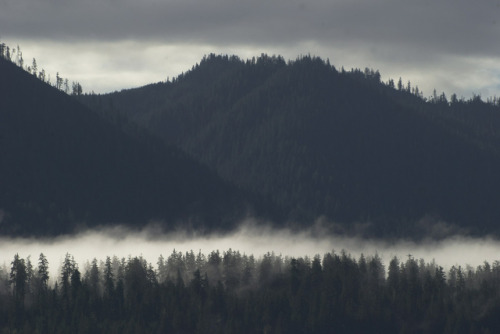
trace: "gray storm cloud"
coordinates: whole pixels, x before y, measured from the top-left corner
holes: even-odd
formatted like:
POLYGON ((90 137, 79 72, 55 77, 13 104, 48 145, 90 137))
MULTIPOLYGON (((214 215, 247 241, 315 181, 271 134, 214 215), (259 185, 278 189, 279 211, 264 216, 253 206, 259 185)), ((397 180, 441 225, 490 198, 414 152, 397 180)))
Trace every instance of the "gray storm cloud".
POLYGON ((450 1, 352 0, 327 1, 323 0, 299 1, 279 0, 263 1, 215 0, 160 1, 154 0, 141 1, 95 0, 67 1, 55 0, 3 0, 0 4, 0 30, 2 34, 23 37, 112 40, 151 39, 167 42, 201 42, 213 44, 293 44, 311 40, 323 43, 360 43, 420 50, 426 53, 452 53, 466 55, 497 56, 500 46, 498 39, 500 28, 500 2, 488 0, 471 1, 459 0, 450 1))

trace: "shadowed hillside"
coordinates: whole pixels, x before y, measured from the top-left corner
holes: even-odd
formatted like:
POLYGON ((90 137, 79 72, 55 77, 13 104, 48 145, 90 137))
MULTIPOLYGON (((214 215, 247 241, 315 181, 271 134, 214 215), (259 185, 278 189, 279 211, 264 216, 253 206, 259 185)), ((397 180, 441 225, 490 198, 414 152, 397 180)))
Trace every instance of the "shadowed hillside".
POLYGON ((500 186, 497 126, 500 122, 499 109, 496 103, 483 103, 479 97, 466 101, 452 96, 449 102, 444 94, 424 99, 419 91, 409 85, 380 82, 380 73, 369 70, 338 71, 328 63, 318 58, 306 57, 287 63, 280 57, 263 56, 246 62, 234 57, 210 55, 189 71, 170 82, 161 83, 101 96, 92 95, 82 98, 85 103, 109 117, 125 117, 213 168, 225 179, 269 197, 288 209, 290 219, 307 224, 319 216, 341 223, 348 229, 363 225, 365 233, 381 235, 413 235, 434 230, 435 223, 442 221, 461 229, 481 233, 498 232, 497 223, 500 219, 500 186))
POLYGON ((76 228, 113 223, 125 223, 133 226, 145 224, 153 220, 170 227, 176 226, 225 229, 240 217, 252 211, 250 196, 230 185, 177 149, 170 147, 144 133, 130 130, 126 134, 110 122, 105 120, 71 97, 43 82, 4 59, 0 60, 0 234, 56 234, 70 232, 76 228))

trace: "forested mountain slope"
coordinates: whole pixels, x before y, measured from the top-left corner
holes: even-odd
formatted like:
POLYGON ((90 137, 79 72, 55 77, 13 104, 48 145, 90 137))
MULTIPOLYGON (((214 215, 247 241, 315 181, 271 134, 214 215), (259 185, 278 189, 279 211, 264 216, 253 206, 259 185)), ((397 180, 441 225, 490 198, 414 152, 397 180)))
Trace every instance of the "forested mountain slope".
POLYGON ((127 134, 110 122, 105 120, 73 98, 43 82, 10 62, 0 58, 0 233, 38 235, 70 232, 79 227, 121 223, 133 225, 143 225, 155 219, 168 227, 177 224, 187 227, 225 228, 241 216, 251 212, 251 201, 245 193, 232 186, 176 148, 170 147, 149 135, 131 131, 127 134))
POLYGON ((497 130, 500 123, 498 106, 482 102, 479 97, 465 102, 453 96, 449 103, 444 95, 423 99, 421 93, 407 85, 380 82, 380 73, 372 71, 338 71, 326 61, 306 56, 287 64, 281 57, 262 56, 245 62, 236 57, 210 55, 186 73, 171 81, 101 96, 93 95, 83 98, 85 103, 109 117, 124 116, 216 170, 225 179, 269 197, 287 208, 290 220, 306 223, 322 215, 349 228, 361 225, 368 226, 367 233, 382 235, 411 235, 422 230, 421 220, 444 221, 478 233, 497 232, 500 218, 500 174, 499 144, 497 130))

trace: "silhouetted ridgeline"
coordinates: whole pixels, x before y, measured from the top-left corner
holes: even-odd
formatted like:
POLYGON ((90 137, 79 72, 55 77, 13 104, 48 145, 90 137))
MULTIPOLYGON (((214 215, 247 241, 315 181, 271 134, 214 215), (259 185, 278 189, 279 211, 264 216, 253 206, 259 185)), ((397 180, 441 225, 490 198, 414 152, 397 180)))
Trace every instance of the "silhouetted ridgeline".
POLYGON ((142 226, 154 219, 166 227, 174 226, 224 229, 233 224, 242 216, 252 212, 255 197, 229 184, 176 148, 170 147, 149 135, 129 129, 126 133, 79 102, 0 56, 0 234, 49 235, 71 232, 76 229, 103 224, 125 224, 142 226))
POLYGON ((405 260, 391 259, 387 269, 377 256, 361 257, 357 260, 345 253, 330 253, 312 258, 290 258, 268 253, 258 259, 230 249, 224 252, 214 251, 207 255, 191 251, 183 254, 175 251, 166 259, 160 256, 156 266, 139 257, 127 258, 107 257, 105 261, 93 260, 82 268, 67 253, 56 277, 50 277, 48 259, 41 253, 37 264, 16 255, 9 268, 4 267, 0 274, 0 330, 6 333, 18 332, 29 333, 237 333, 496 333, 500 328, 498 313, 500 305, 500 263, 486 263, 476 268, 452 267, 446 275, 442 267, 433 262, 429 263, 409 257, 405 260), (49 284, 50 279, 57 280, 57 284, 49 284))
POLYGON ((264 55, 244 62, 237 57, 209 55, 190 70, 171 81, 105 95, 83 95, 82 101, 110 119, 130 120, 217 171, 226 180, 261 194, 286 208, 289 219, 305 226, 320 216, 343 224, 345 230, 353 230, 353 226, 364 226, 362 233, 383 236, 406 236, 425 235, 431 232, 435 223, 443 221, 453 226, 452 231, 470 231, 481 234, 499 232, 500 210, 500 171, 499 140, 500 113, 497 98, 485 103, 477 96, 467 100, 434 92, 429 98, 424 98, 422 92, 410 83, 381 82, 379 73, 372 70, 339 71, 321 59, 307 56, 287 63, 280 57, 264 55))
POLYGON ((496 98, 484 103, 478 95, 466 100, 434 92, 429 98, 409 82, 381 82, 379 73, 372 70, 339 71, 327 61, 308 56, 287 63, 280 57, 263 55, 244 62, 237 57, 209 55, 189 71, 170 81, 106 95, 82 95, 81 87, 75 83, 73 93, 86 107, 69 95, 69 83, 57 74, 55 83, 50 85, 34 59, 30 67, 25 64, 19 47, 15 53, 0 44, 0 155, 0 233, 19 234, 56 234, 99 224, 120 223, 143 225, 153 220, 166 227, 177 225, 228 230, 243 216, 255 215, 272 220, 277 217, 295 222, 298 227, 308 226, 320 216, 337 230, 386 237, 413 236, 441 236, 452 233, 499 234, 500 200, 499 104, 496 98))
POLYGON ((4 42, 0 41, 0 58, 15 65, 29 73, 43 82, 59 90, 63 91, 67 94, 71 93, 73 95, 81 95, 83 92, 83 88, 79 82, 71 82, 71 91, 69 80, 64 78, 57 72, 54 80, 51 80, 50 74, 40 67, 35 58, 32 59, 32 62, 28 62, 24 61, 23 52, 18 44, 16 48, 7 46, 4 42))

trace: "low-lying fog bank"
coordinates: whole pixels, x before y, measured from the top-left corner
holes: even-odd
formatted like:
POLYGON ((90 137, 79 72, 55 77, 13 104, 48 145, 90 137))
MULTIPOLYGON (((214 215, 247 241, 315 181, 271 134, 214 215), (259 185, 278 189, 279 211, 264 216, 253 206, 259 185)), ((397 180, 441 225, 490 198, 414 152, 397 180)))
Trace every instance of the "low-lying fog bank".
POLYGON ((457 235, 438 241, 415 242, 402 240, 395 242, 388 242, 381 240, 342 236, 326 233, 317 228, 299 232, 293 232, 287 229, 275 229, 252 224, 244 224, 234 232, 222 235, 214 234, 199 236, 179 232, 171 233, 160 233, 153 228, 132 232, 120 227, 86 231, 73 236, 58 237, 50 239, 16 238, 0 238, 0 265, 5 264, 8 268, 16 252, 23 258, 30 256, 32 263, 36 265, 40 252, 48 258, 52 278, 58 275, 53 272, 58 270, 66 254, 71 254, 80 266, 93 259, 104 260, 106 256, 126 257, 131 256, 142 256, 149 262, 156 264, 160 254, 167 258, 174 250, 184 252, 191 250, 207 254, 215 250, 224 251, 230 249, 239 251, 244 254, 253 255, 257 258, 269 252, 291 257, 299 257, 321 255, 332 251, 337 253, 344 250, 356 259, 362 253, 368 256, 378 254, 386 267, 394 256, 404 261, 409 254, 417 259, 422 258, 429 262, 434 260, 446 270, 455 265, 469 265, 476 267, 486 261, 492 263, 500 258, 500 241, 489 238, 471 238, 457 235))

